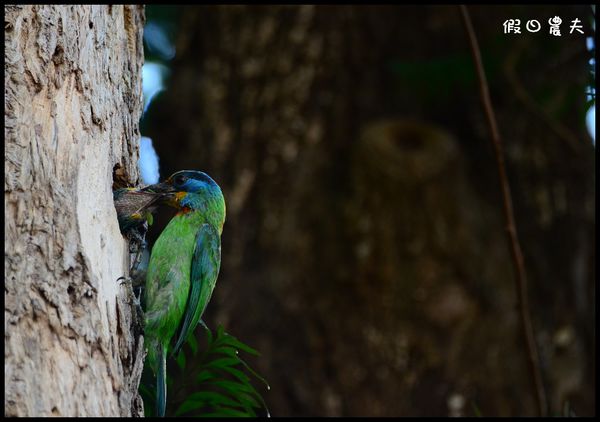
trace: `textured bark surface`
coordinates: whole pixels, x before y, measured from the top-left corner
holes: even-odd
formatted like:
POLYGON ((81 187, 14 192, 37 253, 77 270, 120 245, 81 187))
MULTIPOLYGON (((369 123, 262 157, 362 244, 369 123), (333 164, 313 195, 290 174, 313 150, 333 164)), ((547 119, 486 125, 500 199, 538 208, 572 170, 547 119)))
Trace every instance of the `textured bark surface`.
POLYGON ((133 330, 136 317, 131 304, 130 287, 117 283, 117 278, 128 273, 128 248, 119 230, 112 198, 113 168, 120 168, 122 176, 131 183, 137 182, 138 124, 141 112, 141 66, 143 62, 142 35, 144 17, 143 6, 5 6, 5 13, 5 317, 5 416, 78 416, 141 415, 143 411, 137 391, 143 360, 143 337, 133 330))
MULTIPOLYGON (((430 416, 472 414, 475 406, 485 415, 535 415, 521 339, 511 264, 504 235, 497 175, 480 105, 466 38, 456 7, 302 6, 220 6, 185 9, 168 91, 150 109, 147 132, 160 154, 162 176, 184 168, 206 170, 223 187, 228 212, 223 234, 222 270, 205 321, 212 327, 222 323, 227 331, 259 350, 263 356, 253 361, 272 387, 265 397, 273 415, 430 416), (435 66, 458 69, 459 77, 443 74, 435 66), (414 72, 395 73, 395 69, 419 62, 414 72), (414 73, 430 70, 416 85, 414 73)), ((540 120, 527 113, 497 71, 489 76, 507 147, 507 159, 530 280, 535 323, 553 412, 559 412, 567 399, 580 415, 593 413, 593 334, 580 330, 593 328, 593 250, 589 233, 593 233, 593 149, 580 122, 583 100, 555 120, 575 129, 576 153, 540 120)), ((530 46, 518 74, 543 93, 557 86, 556 105, 571 92, 583 99, 581 79, 586 77, 584 38, 565 37, 551 47, 560 49, 559 60, 530 46)), ((497 7, 472 10, 485 57, 501 61, 515 39, 502 38, 502 15, 497 7)), ((557 12, 532 8, 514 14, 534 17, 557 12)), ((573 16, 584 16, 585 10, 573 8, 573 16)))

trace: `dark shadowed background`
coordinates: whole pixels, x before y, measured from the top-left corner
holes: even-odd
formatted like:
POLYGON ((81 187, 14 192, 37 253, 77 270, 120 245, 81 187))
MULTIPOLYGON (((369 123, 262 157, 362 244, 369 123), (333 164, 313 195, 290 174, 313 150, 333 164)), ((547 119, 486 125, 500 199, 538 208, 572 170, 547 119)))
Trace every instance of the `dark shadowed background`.
MULTIPOLYGON (((152 139, 159 156, 161 179, 180 169, 204 170, 222 186, 227 203, 227 220, 223 231, 221 274, 204 319, 211 328, 221 324, 230 333, 260 351, 262 356, 247 360, 270 382, 271 390, 263 393, 272 415, 432 416, 481 414, 487 416, 534 415, 536 410, 517 311, 512 262, 504 231, 499 180, 468 41, 456 6, 268 6, 146 7, 146 62, 162 70, 164 89, 152 98, 142 121, 142 134, 152 139)), ((586 126, 589 85, 593 83, 587 37, 593 36, 591 6, 470 6, 505 148, 507 168, 528 278, 533 322, 551 414, 562 414, 565 408, 579 416, 595 414, 595 247, 595 144, 586 126), (508 19, 521 19, 521 34, 504 34, 502 24, 508 19), (562 17, 561 37, 549 35, 548 18, 562 17), (572 19, 580 18, 585 34, 568 33, 572 19), (541 32, 529 33, 524 24, 532 18, 541 22, 541 32)), ((159 215, 149 237, 155 239, 169 216, 159 215)))

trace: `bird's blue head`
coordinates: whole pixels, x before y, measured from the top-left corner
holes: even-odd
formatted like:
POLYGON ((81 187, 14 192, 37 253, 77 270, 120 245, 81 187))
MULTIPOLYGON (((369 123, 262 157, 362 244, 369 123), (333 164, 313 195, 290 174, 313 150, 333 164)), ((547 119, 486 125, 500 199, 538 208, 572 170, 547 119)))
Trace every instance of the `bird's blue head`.
POLYGON ((183 170, 175 173, 165 180, 164 182, 149 186, 145 189, 165 194, 163 201, 170 205, 183 211, 199 211, 212 219, 218 225, 222 228, 225 218, 225 201, 221 190, 218 184, 209 176, 205 172, 190 170, 183 170))

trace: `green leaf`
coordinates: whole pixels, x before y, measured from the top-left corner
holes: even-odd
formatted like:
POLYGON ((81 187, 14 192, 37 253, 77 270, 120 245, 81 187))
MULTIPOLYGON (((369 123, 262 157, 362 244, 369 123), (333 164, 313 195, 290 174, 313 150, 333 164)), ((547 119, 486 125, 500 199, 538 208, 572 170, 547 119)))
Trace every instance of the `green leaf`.
POLYGON ((208 380, 216 378, 216 376, 214 372, 206 370, 202 370, 196 379, 197 383, 200 383, 208 381, 208 380))
POLYGON ((228 346, 220 346, 210 351, 211 354, 219 354, 219 353, 227 355, 227 356, 236 357, 238 354, 236 349, 228 346))
POLYGON ((176 361, 183 374, 184 378, 190 378, 200 391, 194 392, 182 402, 175 403, 175 408, 178 404, 176 415, 186 414, 200 416, 256 416, 256 410, 262 408, 269 412, 265 402, 252 383, 252 377, 257 378, 269 388, 267 381, 259 375, 245 362, 239 356, 239 350, 257 356, 259 352, 226 332, 222 326, 218 326, 214 333, 206 327, 206 346, 203 351, 199 347, 197 338, 192 334, 187 341, 198 365, 185 372, 186 357, 182 350, 176 357, 176 361))
POLYGON ((253 413, 252 407, 260 408, 261 406, 257 404, 256 400, 252 399, 252 395, 255 395, 258 399, 262 401, 262 399, 260 396, 252 386, 235 382, 227 381, 218 381, 210 383, 223 389, 233 396, 232 397, 241 403, 245 409, 253 413))
POLYGON ((194 334, 194 332, 191 332, 187 340, 188 343, 192 351, 193 356, 196 356, 198 351, 198 344, 194 334))
POLYGON ((270 390, 270 386, 266 380, 255 372, 246 362, 241 359, 239 359, 239 362, 255 377, 264 383, 268 390, 270 390))
POLYGON ((246 417, 250 417, 251 415, 246 412, 234 409, 228 408, 218 408, 216 409, 218 410, 213 413, 205 414, 201 416, 208 416, 206 417, 215 416, 229 416, 246 417))
POLYGON ((146 416, 150 416, 154 414, 155 402, 156 396, 155 383, 148 384, 146 380, 141 380, 139 385, 138 390, 143 400, 144 408, 144 413, 146 416))
POLYGON ((220 381, 216 381, 211 384, 221 387, 229 391, 234 392, 241 391, 251 393, 255 393, 257 394, 255 390, 249 384, 237 382, 233 381, 224 380, 220 381))
POLYGON ((236 407, 243 407, 243 405, 229 397, 223 394, 216 392, 201 391, 191 394, 186 400, 178 409, 176 412, 176 416, 208 405, 214 405, 212 406, 222 405, 236 407))
POLYGON ((210 329, 206 329, 207 341, 208 346, 210 349, 212 342, 213 344, 213 338, 212 333, 210 329))
POLYGON ((476 403, 473 401, 471 403, 474 413, 476 417, 482 417, 481 411, 480 410, 476 403))
POLYGON ((176 361, 178 365, 181 370, 184 370, 186 363, 186 357, 184 352, 182 348, 176 358, 176 361))
POLYGON ((226 333, 225 338, 227 343, 231 346, 256 356, 259 356, 260 354, 258 351, 243 343, 234 337, 226 333))
POLYGON ((241 371, 231 366, 229 366, 221 369, 229 373, 241 381, 247 383, 249 383, 250 379, 248 376, 241 371))
POLYGON ((227 357, 229 358, 220 358, 212 361, 207 364, 206 367, 224 368, 225 367, 238 364, 241 361, 237 358, 227 357))
POLYGON ((251 394, 245 393, 239 393, 238 397, 237 395, 238 400, 245 402, 249 404, 251 408, 261 408, 261 404, 258 403, 251 394))
POLYGON ((150 391, 150 389, 145 385, 141 383, 139 385, 139 390, 142 395, 145 395, 149 397, 153 397, 154 396, 154 392, 150 391))
POLYGON ((192 410, 198 409, 204 407, 206 403, 202 401, 196 401, 188 399, 186 399, 186 401, 179 407, 175 413, 175 417, 188 412, 192 410))

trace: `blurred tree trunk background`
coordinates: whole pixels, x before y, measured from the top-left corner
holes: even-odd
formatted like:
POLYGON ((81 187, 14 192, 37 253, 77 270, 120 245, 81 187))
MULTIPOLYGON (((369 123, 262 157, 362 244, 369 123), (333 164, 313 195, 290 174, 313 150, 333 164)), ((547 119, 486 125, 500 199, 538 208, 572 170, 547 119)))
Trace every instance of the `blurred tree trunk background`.
MULTIPOLYGON (((202 169, 223 186, 229 212, 223 235, 223 268, 206 318, 209 325, 223 324, 226 330, 263 353, 254 363, 273 387, 266 397, 273 415, 350 415, 354 416, 447 415, 529 415, 536 413, 518 319, 512 267, 505 238, 498 181, 468 43, 456 7, 344 6, 220 6, 183 9, 168 88, 151 107, 144 124, 160 155, 162 177, 180 169, 202 169)), ((589 71, 584 35, 569 34, 563 23, 563 38, 522 30, 522 36, 502 34, 502 21, 512 18, 546 20, 559 14, 565 23, 578 17, 589 30, 589 6, 474 7, 472 13, 506 150, 518 226, 525 255, 536 335, 552 412, 561 412, 566 402, 580 416, 594 413, 594 147, 585 130, 585 89, 589 71)))

